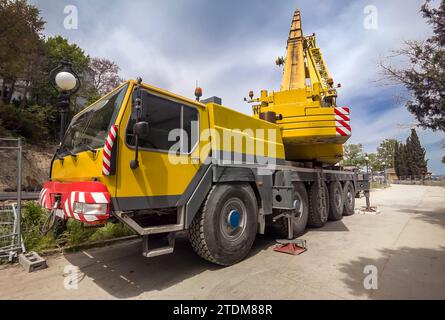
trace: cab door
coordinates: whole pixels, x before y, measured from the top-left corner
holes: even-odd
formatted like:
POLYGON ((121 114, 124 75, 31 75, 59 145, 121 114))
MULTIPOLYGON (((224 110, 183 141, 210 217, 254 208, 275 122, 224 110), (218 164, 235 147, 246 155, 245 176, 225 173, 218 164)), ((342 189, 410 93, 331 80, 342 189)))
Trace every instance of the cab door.
POLYGON ((130 168, 130 163, 135 157, 135 136, 133 132, 133 127, 136 122, 136 112, 132 106, 134 102, 134 93, 126 107, 119 129, 120 136, 119 155, 117 162, 117 189, 115 203, 120 211, 176 207, 183 197, 199 179, 198 175, 204 159, 200 159, 199 136, 201 129, 208 126, 208 116, 204 105, 149 87, 143 87, 141 93, 142 107, 139 121, 146 121, 149 125, 149 132, 144 138, 139 137, 139 166, 135 169, 130 168))

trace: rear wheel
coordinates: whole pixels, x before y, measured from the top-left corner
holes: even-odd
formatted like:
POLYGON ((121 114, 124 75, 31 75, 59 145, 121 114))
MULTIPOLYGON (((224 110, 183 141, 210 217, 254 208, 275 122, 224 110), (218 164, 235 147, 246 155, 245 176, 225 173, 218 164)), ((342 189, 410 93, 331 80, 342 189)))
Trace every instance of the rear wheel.
POLYGON ((208 195, 206 200, 201 210, 195 217, 189 229, 189 239, 194 250, 198 255, 207 260, 217 264, 226 266, 234 264, 245 258, 249 252, 256 236, 258 223, 258 207, 255 195, 249 184, 219 184, 214 186, 208 195))
POLYGON ((329 192, 326 183, 322 182, 322 190, 320 190, 319 182, 315 182, 310 186, 309 193, 309 209, 308 226, 318 228, 324 226, 328 219, 329 207, 329 192), (320 191, 323 191, 324 195, 324 201, 322 201, 322 195, 320 191))
MULTIPOLYGON (((308 198, 306 189, 304 183, 298 182, 293 184, 294 190, 294 206, 296 215, 293 221, 293 233, 294 237, 301 236, 304 232, 306 228, 308 220, 309 210, 308 198)), ((281 218, 275 224, 276 228, 275 229, 280 236, 287 238, 288 234, 288 224, 287 219, 281 218)))
POLYGON ((343 198, 344 206, 343 215, 345 216, 349 216, 354 214, 355 206, 355 189, 352 183, 353 182, 348 181, 344 183, 343 194, 343 198))
POLYGON ((336 182, 331 182, 329 186, 329 219, 333 221, 336 221, 342 219, 344 206, 344 199, 342 187, 340 182, 338 181, 334 181, 336 182))

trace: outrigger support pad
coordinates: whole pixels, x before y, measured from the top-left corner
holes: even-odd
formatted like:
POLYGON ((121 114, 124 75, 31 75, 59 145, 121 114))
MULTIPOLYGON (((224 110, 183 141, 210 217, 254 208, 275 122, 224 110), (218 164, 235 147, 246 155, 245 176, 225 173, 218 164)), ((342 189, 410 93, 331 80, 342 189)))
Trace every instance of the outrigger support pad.
POLYGON ((275 241, 279 244, 274 247, 274 251, 279 252, 285 253, 293 255, 298 255, 306 251, 307 251, 306 240, 294 238, 293 233, 293 221, 295 218, 295 212, 285 212, 287 213, 282 213, 273 219, 275 221, 281 218, 287 219, 288 231, 288 239, 279 239, 275 241))
POLYGON ((300 239, 292 239, 290 240, 286 239, 284 240, 276 240, 278 244, 279 245, 275 246, 274 251, 293 255, 298 255, 307 251, 306 240, 300 239))

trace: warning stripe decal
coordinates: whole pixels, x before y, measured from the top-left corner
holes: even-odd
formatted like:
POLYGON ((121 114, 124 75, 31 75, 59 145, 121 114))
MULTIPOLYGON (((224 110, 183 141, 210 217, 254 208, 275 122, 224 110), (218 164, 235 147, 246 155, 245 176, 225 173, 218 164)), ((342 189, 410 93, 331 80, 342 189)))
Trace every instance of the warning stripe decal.
POLYGON ((117 135, 118 130, 117 129, 117 125, 113 125, 110 129, 103 149, 103 160, 102 173, 105 177, 111 175, 111 162, 113 146, 115 142, 117 135))
POLYGON ((335 116, 336 134, 340 136, 350 136, 352 130, 350 124, 350 109, 347 107, 335 107, 334 110, 335 116))

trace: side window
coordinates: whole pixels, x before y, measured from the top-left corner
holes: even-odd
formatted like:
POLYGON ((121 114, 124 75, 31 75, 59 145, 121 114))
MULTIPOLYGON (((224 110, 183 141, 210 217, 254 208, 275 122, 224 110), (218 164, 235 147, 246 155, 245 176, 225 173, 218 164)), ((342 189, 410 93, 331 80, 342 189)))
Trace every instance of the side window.
POLYGON ((184 152, 187 153, 191 152, 196 143, 198 142, 199 136, 198 111, 191 107, 183 106, 183 124, 182 128, 186 134, 188 139, 185 144, 185 148, 184 152))
MULTIPOLYGON (((191 107, 185 106, 179 103, 153 95, 146 91, 142 91, 143 112, 139 120, 149 122, 149 133, 147 137, 139 140, 139 146, 142 148, 165 151, 169 151, 178 141, 179 137, 174 141, 169 141, 169 134, 172 130, 179 129, 183 129, 187 134, 185 138, 183 152, 189 153, 198 140, 197 134, 198 130, 192 128, 198 126, 198 111, 191 107)), ((135 110, 132 110, 132 114, 127 127, 127 133, 126 140, 128 145, 135 146, 135 137, 133 133, 133 127, 136 121, 136 115, 135 110)))

